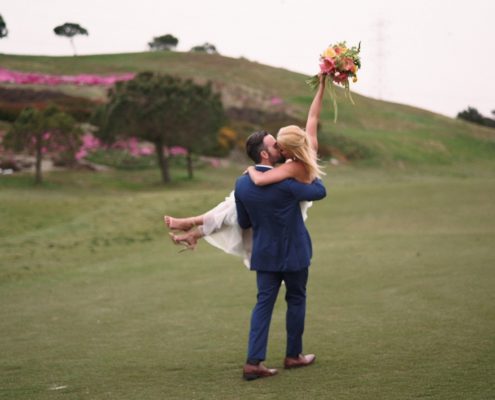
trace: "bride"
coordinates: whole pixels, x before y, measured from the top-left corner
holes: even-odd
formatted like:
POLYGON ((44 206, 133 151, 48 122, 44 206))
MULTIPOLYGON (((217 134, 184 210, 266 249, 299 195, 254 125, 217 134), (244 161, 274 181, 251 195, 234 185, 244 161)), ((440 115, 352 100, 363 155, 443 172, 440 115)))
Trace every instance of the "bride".
MULTIPOLYGON (((254 166, 250 166, 246 171, 255 184, 261 186, 276 183, 288 178, 292 178, 302 183, 310 183, 323 174, 317 162, 317 152, 318 148, 317 131, 325 84, 325 76, 320 74, 320 83, 309 110, 305 131, 294 125, 283 127, 278 131, 276 146, 280 153, 282 162, 285 158, 285 163, 266 172, 256 171, 254 166)), ((251 230, 242 230, 238 224, 233 190, 225 200, 209 211, 201 215, 184 218, 177 218, 170 216, 164 216, 164 220, 169 229, 183 231, 182 234, 169 233, 174 243, 184 245, 188 249, 194 249, 198 239, 203 238, 212 245, 230 254, 241 256, 244 260, 244 264, 249 268, 252 234, 251 230)), ((305 220, 307 216, 307 209, 311 206, 311 202, 301 202, 301 211, 305 220)), ((256 164, 260 160, 253 159, 256 164)))

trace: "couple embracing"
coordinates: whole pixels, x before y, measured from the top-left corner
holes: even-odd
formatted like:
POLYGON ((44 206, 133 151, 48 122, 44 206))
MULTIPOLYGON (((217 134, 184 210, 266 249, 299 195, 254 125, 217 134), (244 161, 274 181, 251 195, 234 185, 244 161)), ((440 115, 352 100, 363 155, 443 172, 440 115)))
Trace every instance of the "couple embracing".
POLYGON ((215 208, 202 215, 188 218, 165 217, 166 225, 171 229, 187 231, 183 235, 171 234, 174 243, 194 247, 198 238, 203 237, 212 244, 231 254, 241 255, 250 269, 256 271, 257 292, 257 302, 252 312, 248 344, 247 359, 243 369, 243 379, 252 380, 277 374, 277 370, 266 367, 263 362, 266 358, 269 328, 273 310, 281 284, 285 282, 287 309, 286 319, 287 341, 284 368, 306 367, 315 361, 315 354, 304 355, 302 339, 304 329, 306 306, 306 288, 312 251, 311 241, 304 222, 309 202, 326 197, 326 191, 319 177, 322 173, 317 162, 317 129, 324 89, 325 79, 322 75, 319 87, 310 108, 305 131, 296 126, 288 126, 280 129, 276 138, 264 131, 256 132, 249 137, 246 143, 246 152, 256 165, 248 168, 247 173, 238 178, 233 193, 215 208), (284 161, 280 166, 274 167, 284 161))

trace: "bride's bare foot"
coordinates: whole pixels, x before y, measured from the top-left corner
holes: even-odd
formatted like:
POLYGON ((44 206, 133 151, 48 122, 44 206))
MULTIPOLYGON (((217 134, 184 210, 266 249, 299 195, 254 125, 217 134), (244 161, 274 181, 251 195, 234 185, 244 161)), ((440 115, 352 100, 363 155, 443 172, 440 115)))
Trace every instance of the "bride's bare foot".
POLYGON ((195 226, 194 219, 195 218, 174 218, 170 216, 164 216, 164 221, 168 228, 171 229, 177 230, 188 231, 195 226))
POLYGON ((173 242, 177 245, 182 245, 186 248, 180 251, 190 250, 194 250, 197 244, 197 240, 200 236, 201 237, 200 233, 195 230, 191 230, 181 235, 177 235, 173 233, 169 233, 173 242))

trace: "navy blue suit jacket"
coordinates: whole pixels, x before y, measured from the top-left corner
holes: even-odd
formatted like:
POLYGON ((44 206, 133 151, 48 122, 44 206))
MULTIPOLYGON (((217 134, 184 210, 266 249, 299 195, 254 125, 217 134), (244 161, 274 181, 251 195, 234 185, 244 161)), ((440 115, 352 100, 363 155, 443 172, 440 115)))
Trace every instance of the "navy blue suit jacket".
MULTIPOLYGON (((256 186, 247 174, 237 178, 235 189, 235 198, 239 225, 244 229, 253 227, 253 244, 251 260, 251 269, 261 271, 298 271, 309 267, 312 254, 311 240, 303 220, 300 205, 300 201, 309 201, 320 200, 326 196, 326 190, 319 178, 311 184, 302 184, 293 179, 288 179, 275 184, 264 186, 256 186)), ((267 167, 257 166, 256 169, 260 171, 267 171, 267 167)))

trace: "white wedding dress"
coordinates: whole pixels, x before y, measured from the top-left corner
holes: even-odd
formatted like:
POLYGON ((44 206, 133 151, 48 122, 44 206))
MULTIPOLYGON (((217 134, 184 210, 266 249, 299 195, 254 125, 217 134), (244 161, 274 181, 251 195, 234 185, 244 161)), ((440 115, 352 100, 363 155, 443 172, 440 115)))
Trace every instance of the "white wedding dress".
MULTIPOLYGON (((239 225, 237 221, 237 214, 234 194, 233 190, 228 197, 214 208, 203 215, 202 233, 204 234, 204 239, 210 244, 222 250, 226 253, 242 257, 246 267, 250 269, 250 263, 252 244, 252 229, 243 230, 239 225)), ((312 206, 312 202, 305 201, 300 203, 303 220, 306 220, 308 208, 312 206)))

